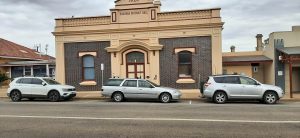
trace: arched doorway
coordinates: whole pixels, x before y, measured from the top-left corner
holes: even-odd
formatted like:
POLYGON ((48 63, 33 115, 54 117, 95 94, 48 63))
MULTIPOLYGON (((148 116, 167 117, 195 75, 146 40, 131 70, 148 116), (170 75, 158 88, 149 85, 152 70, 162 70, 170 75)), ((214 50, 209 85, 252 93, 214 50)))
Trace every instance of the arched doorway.
POLYGON ((135 51, 133 52, 129 52, 131 53, 126 54, 126 77, 129 78, 139 78, 144 79, 145 77, 145 54, 141 52, 135 51))

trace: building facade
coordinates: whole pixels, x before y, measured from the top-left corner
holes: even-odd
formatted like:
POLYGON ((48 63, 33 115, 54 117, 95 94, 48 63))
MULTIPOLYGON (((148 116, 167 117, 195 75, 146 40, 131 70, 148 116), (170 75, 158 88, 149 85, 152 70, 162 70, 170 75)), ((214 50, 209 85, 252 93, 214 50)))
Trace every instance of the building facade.
POLYGON ((281 87, 286 93, 286 97, 293 98, 293 94, 300 94, 300 35, 300 26, 293 26, 291 31, 274 32, 270 34, 268 39, 265 40, 265 43, 262 42, 262 35, 260 34, 256 36, 257 40, 257 44, 256 51, 238 52, 233 51, 223 53, 223 74, 241 74, 249 76, 254 78, 259 81, 263 83, 274 85, 281 87))
POLYGON ((268 68, 269 71, 265 74, 267 83, 276 85, 282 87, 282 89, 286 91, 287 95, 292 98, 294 93, 300 93, 300 39, 299 41, 300 35, 300 26, 293 26, 291 31, 274 32, 270 34, 266 42, 266 47, 263 54, 270 58, 274 61, 268 68))
POLYGON ((211 9, 165 12, 160 11, 161 4, 158 0, 116 0, 114 9, 110 9, 111 15, 107 16, 68 18, 62 18, 56 19, 56 25, 54 33, 56 40, 56 71, 57 69, 56 79, 62 83, 73 85, 80 91, 100 91, 102 82, 112 77, 127 78, 144 78, 161 85, 180 89, 191 90, 199 90, 201 81, 205 81, 206 77, 210 75, 222 73, 222 31, 223 23, 220 16, 220 8, 211 9))

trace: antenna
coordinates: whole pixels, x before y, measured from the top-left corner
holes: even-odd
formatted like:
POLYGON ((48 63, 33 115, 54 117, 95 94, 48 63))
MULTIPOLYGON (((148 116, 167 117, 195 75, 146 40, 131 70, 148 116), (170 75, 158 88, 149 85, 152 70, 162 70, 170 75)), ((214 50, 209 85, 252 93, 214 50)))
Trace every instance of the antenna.
POLYGON ((45 50, 45 54, 47 55, 49 45, 47 44, 46 43, 45 50))

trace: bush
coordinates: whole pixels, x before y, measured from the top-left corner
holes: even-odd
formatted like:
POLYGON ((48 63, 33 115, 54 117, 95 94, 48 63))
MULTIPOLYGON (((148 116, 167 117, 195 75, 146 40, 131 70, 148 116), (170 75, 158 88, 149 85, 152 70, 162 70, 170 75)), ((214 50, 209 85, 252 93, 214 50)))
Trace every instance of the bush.
POLYGON ((9 80, 9 77, 6 76, 8 75, 0 73, 0 87, 1 85, 1 84, 7 80, 9 80))

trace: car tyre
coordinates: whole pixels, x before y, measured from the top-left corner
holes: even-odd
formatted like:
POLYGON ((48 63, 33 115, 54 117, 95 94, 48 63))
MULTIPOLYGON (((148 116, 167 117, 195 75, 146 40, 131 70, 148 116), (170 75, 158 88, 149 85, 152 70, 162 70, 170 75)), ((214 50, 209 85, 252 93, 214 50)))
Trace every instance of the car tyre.
POLYGON ((216 92, 213 98, 214 102, 218 104, 222 104, 226 103, 227 99, 227 94, 225 92, 219 91, 217 92, 216 92))
POLYGON ((162 93, 160 96, 160 101, 163 103, 169 103, 170 102, 172 98, 170 94, 168 93, 162 93))
POLYGON ((60 96, 59 92, 55 91, 50 91, 48 95, 48 99, 52 102, 58 102, 60 100, 60 96))
POLYGON ((264 102, 264 103, 269 104, 274 104, 278 101, 278 97, 276 93, 271 91, 265 93, 263 98, 264 102))
POLYGON ((17 90, 13 90, 10 95, 11 99, 13 102, 17 102, 21 101, 22 97, 21 92, 17 90))
POLYGON ((114 102, 122 102, 124 100, 124 96, 121 92, 117 92, 113 94, 112 99, 114 102))

